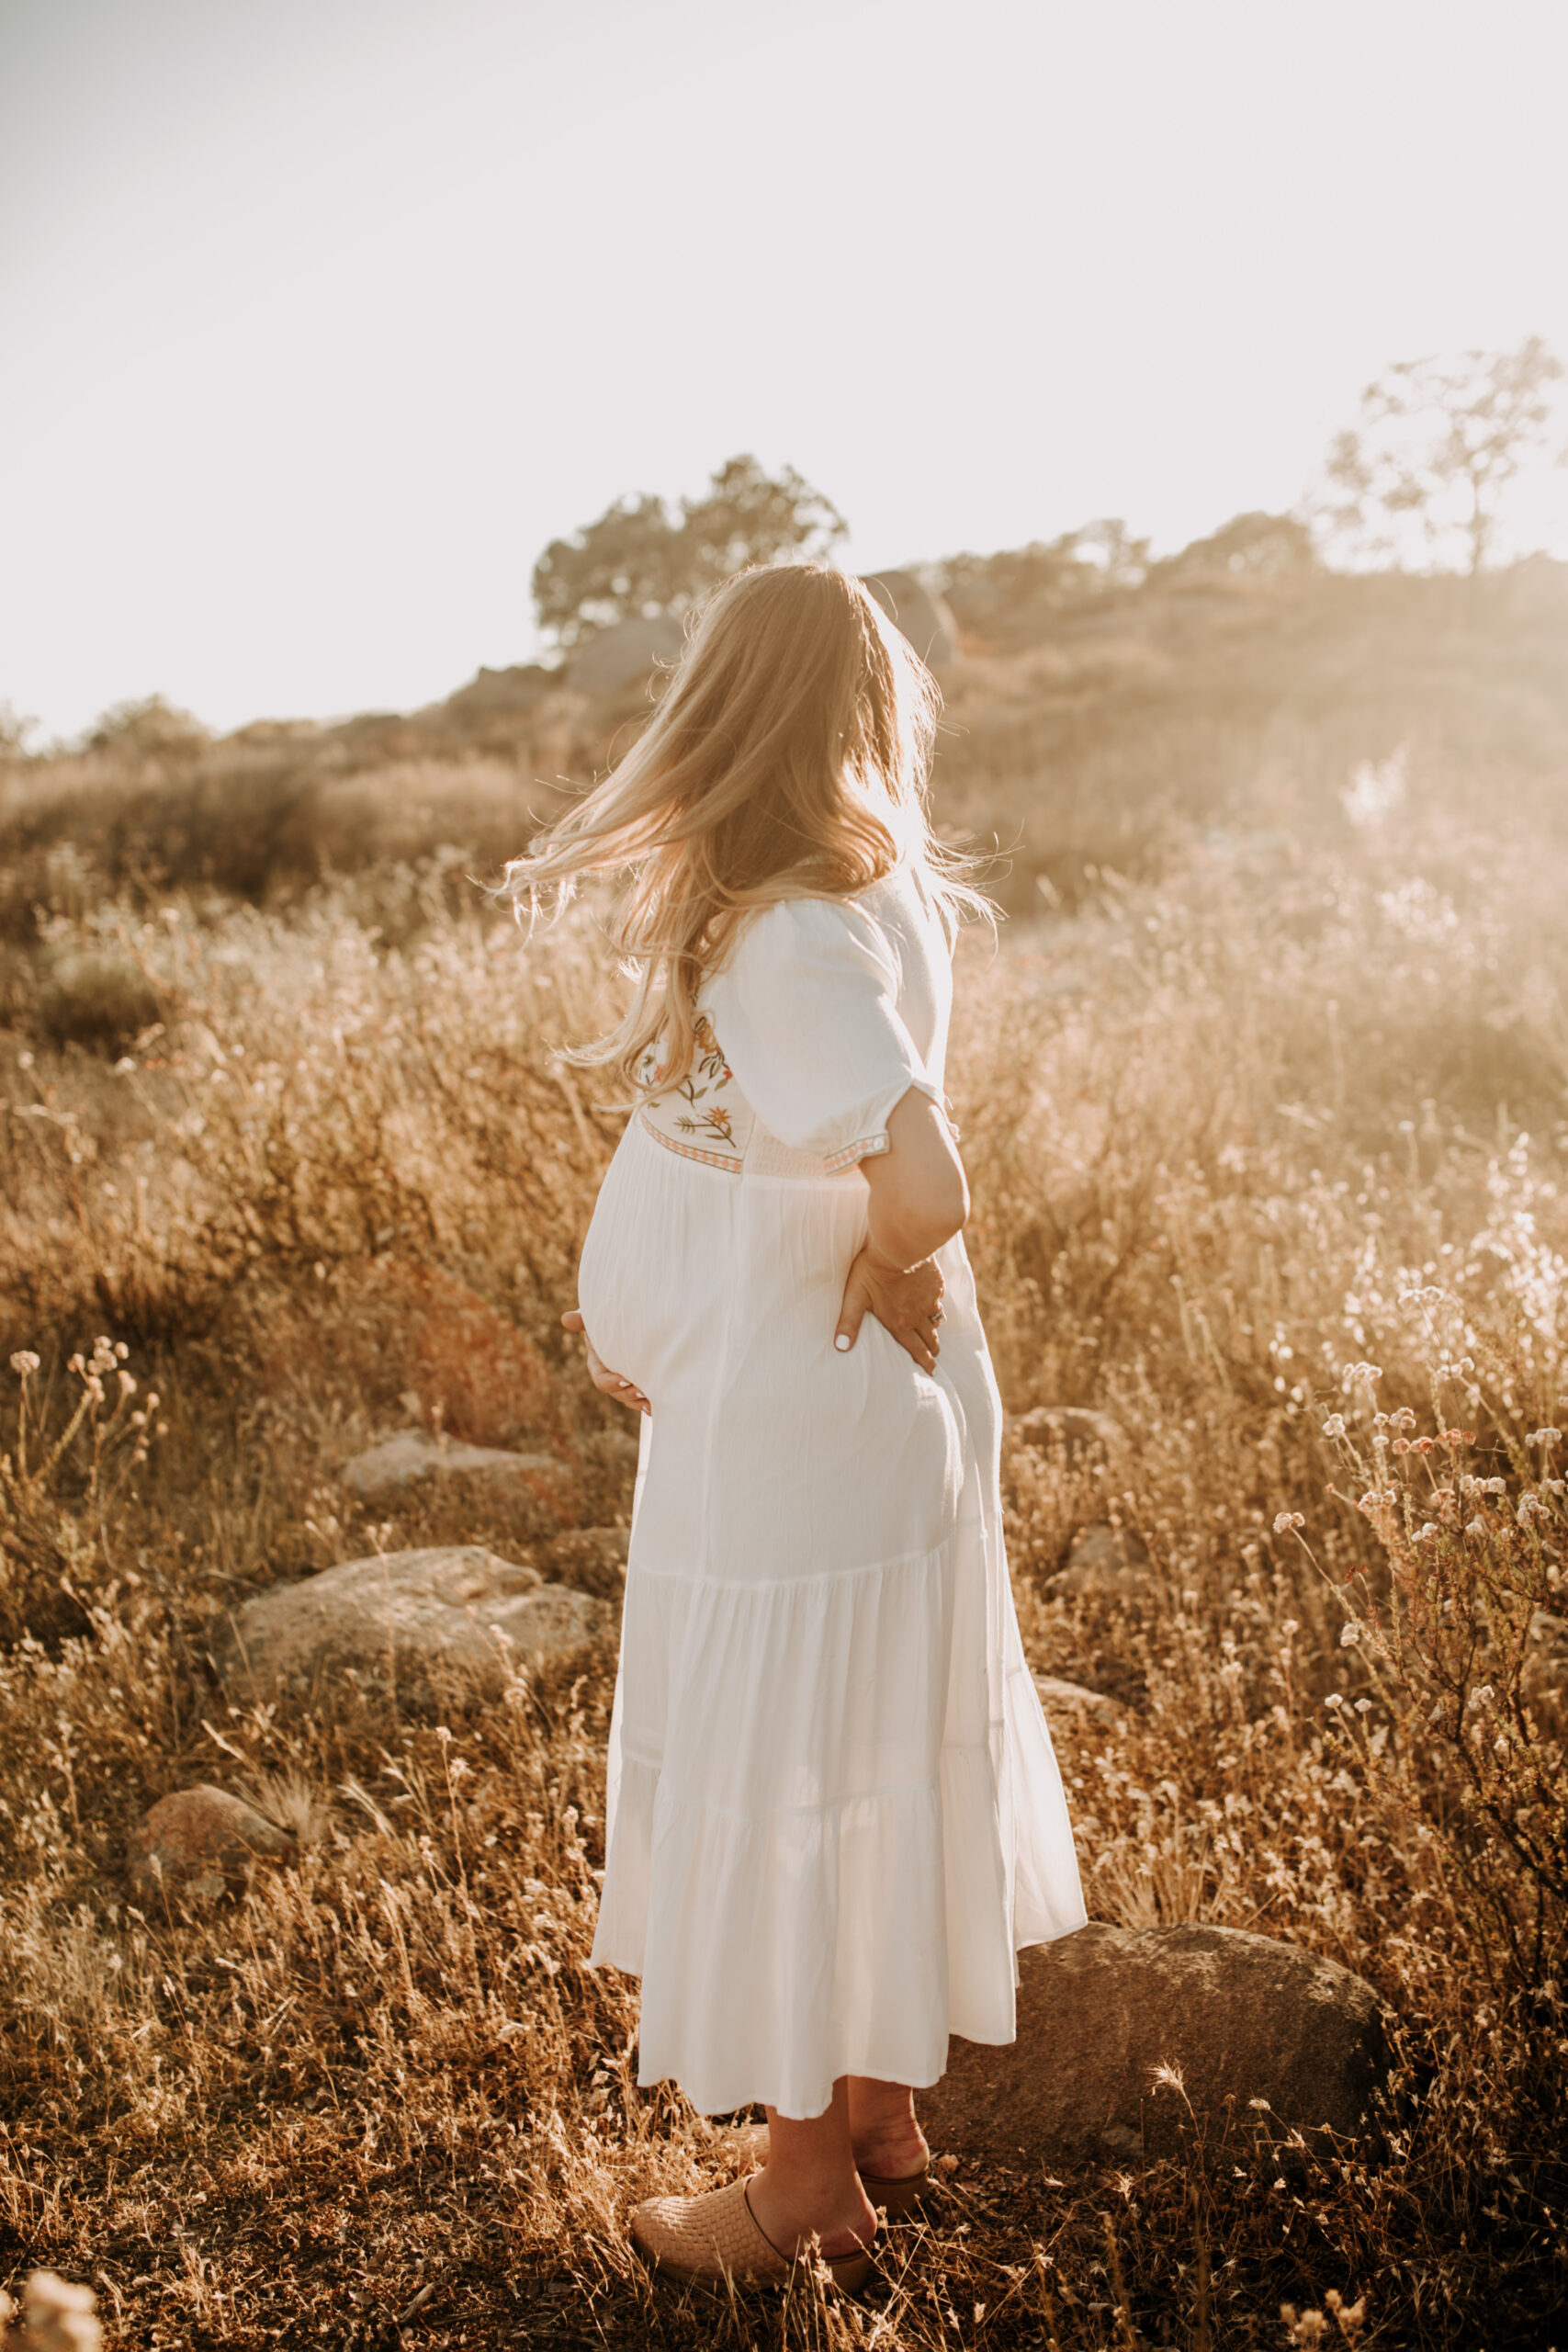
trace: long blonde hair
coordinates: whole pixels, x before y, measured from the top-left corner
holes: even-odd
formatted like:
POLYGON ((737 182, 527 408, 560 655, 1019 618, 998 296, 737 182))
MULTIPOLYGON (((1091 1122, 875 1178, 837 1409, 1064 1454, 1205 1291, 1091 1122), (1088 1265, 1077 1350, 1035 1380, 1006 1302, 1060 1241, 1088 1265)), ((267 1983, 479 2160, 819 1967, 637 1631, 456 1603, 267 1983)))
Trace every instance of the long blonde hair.
POLYGON ((631 1008, 615 1030, 567 1056, 577 1063, 607 1066, 638 1093, 681 1082, 693 1066, 697 995, 705 975, 724 962, 747 915, 789 897, 852 895, 905 864, 918 865, 951 927, 962 913, 991 910, 964 877, 970 863, 933 837, 925 806, 941 696, 931 674, 859 581, 828 565, 756 566, 728 580, 705 604, 649 727, 609 775, 506 868, 504 887, 529 922, 560 911, 589 876, 624 875, 611 938, 637 986, 631 1008))

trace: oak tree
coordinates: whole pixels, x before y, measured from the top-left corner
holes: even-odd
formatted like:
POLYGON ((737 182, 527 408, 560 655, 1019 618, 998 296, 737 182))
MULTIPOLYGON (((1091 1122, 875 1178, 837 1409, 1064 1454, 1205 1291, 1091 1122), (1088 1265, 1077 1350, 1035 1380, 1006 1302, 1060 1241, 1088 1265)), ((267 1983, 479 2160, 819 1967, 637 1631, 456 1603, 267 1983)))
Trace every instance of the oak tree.
POLYGON ((1394 364, 1365 390, 1356 423, 1337 435, 1327 459, 1327 491, 1316 503, 1316 514, 1330 534, 1358 554, 1393 560, 1423 540, 1440 568, 1456 557, 1472 576, 1484 570, 1495 545, 1504 492, 1529 458, 1543 455, 1552 463, 1568 462, 1568 451, 1551 448, 1563 366, 1540 338, 1531 336, 1509 352, 1466 351, 1451 358, 1428 357, 1394 364))
POLYGON ((674 514, 660 496, 623 497, 570 538, 552 541, 534 568, 533 594, 540 627, 558 645, 569 650, 614 623, 629 617, 681 613, 720 581, 752 564, 825 557, 846 534, 848 526, 829 500, 788 466, 771 477, 751 455, 740 455, 717 469, 701 497, 682 499, 674 514))

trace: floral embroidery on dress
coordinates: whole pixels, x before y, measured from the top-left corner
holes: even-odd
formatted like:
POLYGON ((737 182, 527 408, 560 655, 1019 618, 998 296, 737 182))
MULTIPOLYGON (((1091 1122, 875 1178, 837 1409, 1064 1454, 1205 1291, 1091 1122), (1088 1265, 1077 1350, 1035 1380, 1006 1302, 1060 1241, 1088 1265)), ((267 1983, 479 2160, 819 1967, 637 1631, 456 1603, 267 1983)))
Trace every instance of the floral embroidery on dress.
POLYGON ((862 1137, 828 1154, 793 1150, 758 1128, 755 1113, 739 1086, 707 1013, 699 1012, 694 1024, 694 1049, 689 1075, 677 1084, 666 1084, 656 1045, 646 1049, 637 1067, 637 1083, 646 1091, 639 1117, 646 1131, 668 1150, 738 1175, 750 1164, 767 1176, 836 1177, 890 1148, 886 1131, 862 1137))
POLYGON ((712 1137, 735 1148, 731 1108, 710 1098, 733 1082, 733 1074, 726 1061, 708 1014, 699 1012, 694 1026, 695 1050, 692 1071, 674 1091, 691 1106, 691 1114, 677 1114, 673 1124, 680 1133, 712 1137))
POLYGON ((660 1086, 663 1074, 655 1046, 649 1046, 637 1067, 637 1082, 649 1091, 642 1109, 643 1123, 656 1138, 678 1153, 739 1170, 752 1122, 707 1013, 699 1012, 694 1024, 694 1052, 687 1078, 673 1085, 660 1086))

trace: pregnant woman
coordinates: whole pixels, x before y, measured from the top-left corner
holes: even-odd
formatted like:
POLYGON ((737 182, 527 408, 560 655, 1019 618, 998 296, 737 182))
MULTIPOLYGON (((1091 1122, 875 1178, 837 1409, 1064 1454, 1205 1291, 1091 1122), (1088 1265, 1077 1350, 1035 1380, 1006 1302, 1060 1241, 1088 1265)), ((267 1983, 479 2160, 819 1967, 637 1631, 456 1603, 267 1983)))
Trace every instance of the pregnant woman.
POLYGON ((968 1194, 942 1096, 955 917, 976 901, 929 831, 924 799, 938 698, 931 678, 860 583, 830 567, 750 570, 713 596, 642 740, 509 874, 531 910, 558 907, 588 875, 622 876, 615 938, 637 977, 626 1021, 575 1058, 609 1065, 636 1100, 586 1237, 576 1313, 596 1385, 645 1413, 609 1760, 606 1869, 592 1960, 641 1975, 640 2082, 674 2078, 700 2111, 766 2106, 761 2170, 697 2197, 651 2199, 630 2221, 641 2253, 680 2278, 781 2279, 814 2243, 841 2285, 864 2278, 877 2212, 912 2203, 928 2162, 911 2093, 942 2075, 950 2032, 989 2044, 1013 2039, 1016 1949, 1069 1933, 1086 1918, 1061 1781, 1017 1629, 1000 1531, 998 1401, 961 1237, 968 1194))

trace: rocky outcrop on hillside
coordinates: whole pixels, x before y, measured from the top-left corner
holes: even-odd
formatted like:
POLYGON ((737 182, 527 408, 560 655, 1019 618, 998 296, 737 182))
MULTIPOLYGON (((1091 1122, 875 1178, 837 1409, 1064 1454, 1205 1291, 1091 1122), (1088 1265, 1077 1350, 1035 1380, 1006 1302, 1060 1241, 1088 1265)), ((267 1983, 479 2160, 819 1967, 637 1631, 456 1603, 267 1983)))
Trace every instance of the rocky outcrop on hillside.
POLYGON ((657 669, 678 660, 685 642, 682 623, 669 615, 626 618, 588 639, 572 657, 568 668, 568 681, 574 691, 600 699, 609 698, 653 675, 657 669))
POLYGON ((958 628, 944 600, 910 571, 899 570, 863 576, 863 583, 931 670, 942 670, 953 662, 958 647, 958 628))

